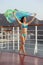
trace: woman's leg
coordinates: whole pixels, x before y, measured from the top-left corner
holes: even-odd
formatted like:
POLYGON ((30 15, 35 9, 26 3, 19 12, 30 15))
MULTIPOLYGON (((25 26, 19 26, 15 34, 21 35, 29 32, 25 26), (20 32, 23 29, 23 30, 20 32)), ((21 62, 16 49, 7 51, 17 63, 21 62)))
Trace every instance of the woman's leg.
POLYGON ((26 53, 25 50, 25 45, 26 37, 23 38, 23 44, 24 42, 23 47, 23 52, 26 53))
POLYGON ((20 34, 20 39, 21 43, 20 46, 20 50, 19 50, 21 53, 22 49, 22 45, 23 39, 22 41, 22 36, 20 34))
POLYGON ((25 53, 25 46, 24 48, 25 41, 25 37, 24 36, 20 36, 21 41, 20 50, 21 51, 24 53, 25 53))

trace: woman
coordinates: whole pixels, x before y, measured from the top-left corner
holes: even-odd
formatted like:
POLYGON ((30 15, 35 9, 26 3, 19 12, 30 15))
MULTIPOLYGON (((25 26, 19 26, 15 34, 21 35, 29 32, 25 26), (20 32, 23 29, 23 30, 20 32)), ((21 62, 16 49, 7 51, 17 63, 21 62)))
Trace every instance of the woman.
POLYGON ((14 12, 14 16, 19 24, 20 24, 21 28, 21 33, 20 37, 21 43, 20 48, 20 52, 25 53, 25 49, 24 45, 26 40, 27 35, 27 31, 28 25, 30 25, 34 20, 36 15, 35 13, 31 21, 27 22, 26 21, 26 17, 22 17, 21 20, 21 21, 17 18, 15 13, 14 12))

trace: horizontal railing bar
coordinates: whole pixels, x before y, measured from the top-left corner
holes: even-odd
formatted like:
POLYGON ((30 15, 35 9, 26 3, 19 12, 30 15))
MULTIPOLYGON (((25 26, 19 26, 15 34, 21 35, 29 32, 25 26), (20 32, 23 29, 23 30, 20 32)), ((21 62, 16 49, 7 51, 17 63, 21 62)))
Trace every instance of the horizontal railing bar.
MULTIPOLYGON (((41 34, 37 35, 38 36, 43 36, 43 35, 39 35, 41 34)), ((29 34, 32 36, 35 36, 35 34, 33 35, 29 34)), ((4 36, 8 35, 6 34, 7 35, 2 35, 4 36)), ((16 36, 18 35, 13 35, 16 36)), ((2 36, 1 34, 0 36, 2 36)), ((9 34, 9 36, 10 36, 10 35, 9 34)), ((12 35, 12 37, 13 37, 13 36, 12 35)))
MULTIPOLYGON (((39 47, 43 47, 43 45, 38 44, 38 47, 41 46, 39 47)), ((29 44, 29 46, 34 45, 36 44, 29 44)), ((10 46, 8 47, 13 47, 11 46, 10 46)), ((15 47, 17 47, 16 45, 15 47)), ((5 45, 6 45, 6 44, 5 43, 5 45)), ((4 46, 3 45, 3 47, 4 47, 4 46)))
POLYGON ((43 31, 43 30, 36 30, 39 31, 43 31))
MULTIPOLYGON (((41 48, 41 50, 39 49, 37 50, 43 51, 41 48)), ((26 48, 29 49, 34 49, 32 48, 26 48)))
MULTIPOLYGON (((28 25, 31 26, 43 26, 43 24, 30 24, 32 25, 28 25)), ((0 26, 0 27, 4 28, 5 27, 19 27, 21 25, 16 26, 12 26, 8 25, 10 26, 0 26)))
MULTIPOLYGON (((32 45, 36 45, 32 43, 33 44, 29 43, 30 47, 32 45)), ((38 44, 38 46, 43 47, 43 45, 38 44)))
MULTIPOLYGON (((36 40, 34 39, 26 39, 29 40, 36 40)), ((39 40, 43 40, 43 39, 36 39, 39 40)))
MULTIPOLYGON (((31 29, 27 30, 28 31, 36 31, 34 30, 29 30, 31 29)), ((36 30, 39 31, 43 31, 43 30, 36 30)), ((20 29, 20 31, 21 31, 21 30, 20 29)))
MULTIPOLYGON (((35 36, 35 34, 31 35, 30 33, 31 36, 35 36)), ((43 35, 36 35, 39 36, 43 36, 43 35)), ((28 36, 29 36, 29 35, 28 34, 28 36)))
MULTIPOLYGON (((3 30, 3 32, 6 31, 13 31, 11 30, 7 29, 9 30, 3 30)), ((29 30, 31 29, 27 30, 28 31, 36 31, 34 30, 29 30)), ((43 30, 36 30, 39 31, 43 31, 43 30)), ((17 31, 16 28, 15 31, 17 31)), ((20 29, 19 31, 21 31, 20 29)), ((1 31, 0 30, 0 32, 1 32, 1 31)))
MULTIPOLYGON (((5 39, 1 39, 0 42, 7 41, 13 41, 13 39, 11 40, 6 39, 8 40, 5 39)), ((36 40, 34 39, 27 39, 26 41, 32 40, 36 40)), ((39 41, 43 41, 43 39, 36 39, 39 41)), ((19 39, 15 40, 17 39, 14 40, 17 41, 19 39)))
MULTIPOLYGON (((36 30, 40 32, 41 31, 42 33, 43 30, 36 30)), ((34 30, 26 30, 29 31, 36 31, 34 30)))
POLYGON ((43 34, 39 34, 36 36, 43 36, 43 34))

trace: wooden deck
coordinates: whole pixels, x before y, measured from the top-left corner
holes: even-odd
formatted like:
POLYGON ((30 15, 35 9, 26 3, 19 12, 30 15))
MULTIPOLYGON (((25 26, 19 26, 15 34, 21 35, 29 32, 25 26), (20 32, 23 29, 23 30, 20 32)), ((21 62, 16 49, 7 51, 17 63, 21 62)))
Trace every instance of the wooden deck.
POLYGON ((34 57, 21 55, 14 53, 2 53, 4 52, 0 53, 0 65, 43 65, 43 59, 34 57))

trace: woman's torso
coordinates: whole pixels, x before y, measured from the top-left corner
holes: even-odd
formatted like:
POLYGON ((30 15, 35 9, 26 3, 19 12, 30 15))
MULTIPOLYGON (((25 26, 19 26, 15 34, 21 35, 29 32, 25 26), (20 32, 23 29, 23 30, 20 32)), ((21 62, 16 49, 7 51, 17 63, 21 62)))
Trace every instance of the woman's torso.
POLYGON ((28 26, 27 24, 22 23, 21 28, 21 34, 27 34, 27 30, 28 26))

